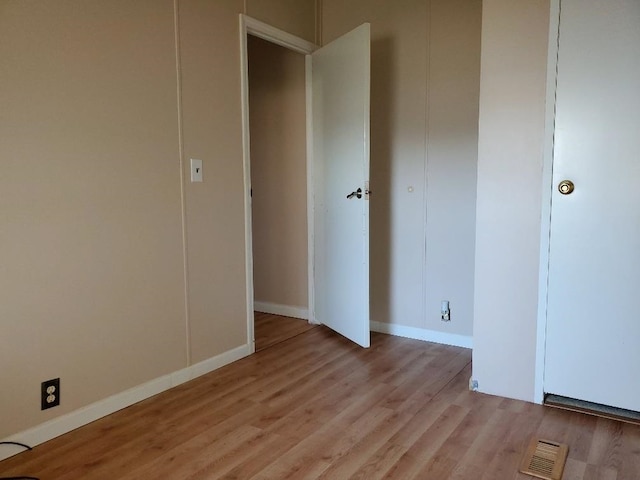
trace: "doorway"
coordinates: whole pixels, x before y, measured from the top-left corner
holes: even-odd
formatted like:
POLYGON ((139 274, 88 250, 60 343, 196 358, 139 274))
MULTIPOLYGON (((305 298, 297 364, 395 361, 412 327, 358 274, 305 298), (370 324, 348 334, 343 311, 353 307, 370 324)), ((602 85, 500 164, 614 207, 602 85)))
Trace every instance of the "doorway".
POLYGON ((249 34, 247 42, 251 176, 252 241, 254 300, 254 329, 256 350, 272 344, 274 339, 281 341, 307 328, 309 316, 308 287, 308 265, 306 139, 306 102, 305 59, 304 55, 249 34))
POLYGON ((250 34, 305 55, 305 75, 307 236, 308 310, 309 323, 323 324, 365 348, 370 344, 369 293, 369 161, 370 25, 365 23, 319 49, 311 43, 241 14, 240 18, 243 163, 245 194, 245 241, 247 296, 247 342, 254 351, 254 261, 252 224, 251 153, 249 106, 249 71, 247 45, 250 34))

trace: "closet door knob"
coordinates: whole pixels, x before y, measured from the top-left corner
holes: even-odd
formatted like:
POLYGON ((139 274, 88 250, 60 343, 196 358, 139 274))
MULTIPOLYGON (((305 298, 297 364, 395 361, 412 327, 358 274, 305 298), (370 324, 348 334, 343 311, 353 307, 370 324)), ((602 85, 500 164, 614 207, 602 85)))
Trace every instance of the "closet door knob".
POLYGON ((572 181, 568 180, 562 180, 558 185, 558 190, 561 194, 565 195, 569 195, 570 194, 574 191, 575 187, 574 183, 572 181))

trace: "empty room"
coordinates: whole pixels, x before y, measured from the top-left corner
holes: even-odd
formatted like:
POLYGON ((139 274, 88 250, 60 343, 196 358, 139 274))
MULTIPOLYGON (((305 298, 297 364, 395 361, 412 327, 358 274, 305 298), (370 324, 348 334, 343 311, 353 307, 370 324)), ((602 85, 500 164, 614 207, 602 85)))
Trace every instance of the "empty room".
POLYGON ((0 0, 0 479, 471 479, 553 479, 632 480, 640 478, 640 296, 640 171, 637 160, 640 152, 640 3, 627 0, 0 0))

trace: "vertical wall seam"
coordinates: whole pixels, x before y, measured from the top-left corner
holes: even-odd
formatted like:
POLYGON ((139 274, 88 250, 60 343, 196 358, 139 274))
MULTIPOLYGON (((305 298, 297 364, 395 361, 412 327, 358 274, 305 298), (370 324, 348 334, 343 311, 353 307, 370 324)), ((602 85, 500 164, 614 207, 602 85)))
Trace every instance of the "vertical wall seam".
POLYGON ((430 63, 431 53, 431 0, 426 2, 426 32, 425 36, 426 48, 425 109, 424 156, 423 202, 423 225, 424 229, 423 234, 424 241, 423 248, 422 283, 422 321, 424 326, 428 325, 427 295, 427 269, 428 215, 427 211, 428 205, 428 186, 429 144, 430 122, 430 77, 431 67, 430 63))
POLYGON ((174 41, 176 64, 176 86, 178 141, 180 180, 182 228, 183 256, 184 298, 185 317, 186 351, 186 363, 188 367, 192 364, 191 350, 191 335, 190 320, 189 297, 188 253, 187 241, 186 200, 184 166, 183 118, 182 101, 181 68, 180 43, 179 18, 179 0, 173 0, 174 8, 174 41))

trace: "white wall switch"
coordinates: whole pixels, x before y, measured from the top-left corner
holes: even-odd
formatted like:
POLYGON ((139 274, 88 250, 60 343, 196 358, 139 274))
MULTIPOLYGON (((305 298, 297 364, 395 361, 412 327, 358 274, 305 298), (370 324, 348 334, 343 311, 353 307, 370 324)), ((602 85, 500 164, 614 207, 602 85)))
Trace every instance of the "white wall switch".
POLYGON ((190 158, 191 172, 191 182, 203 182, 202 164, 202 160, 190 158))

